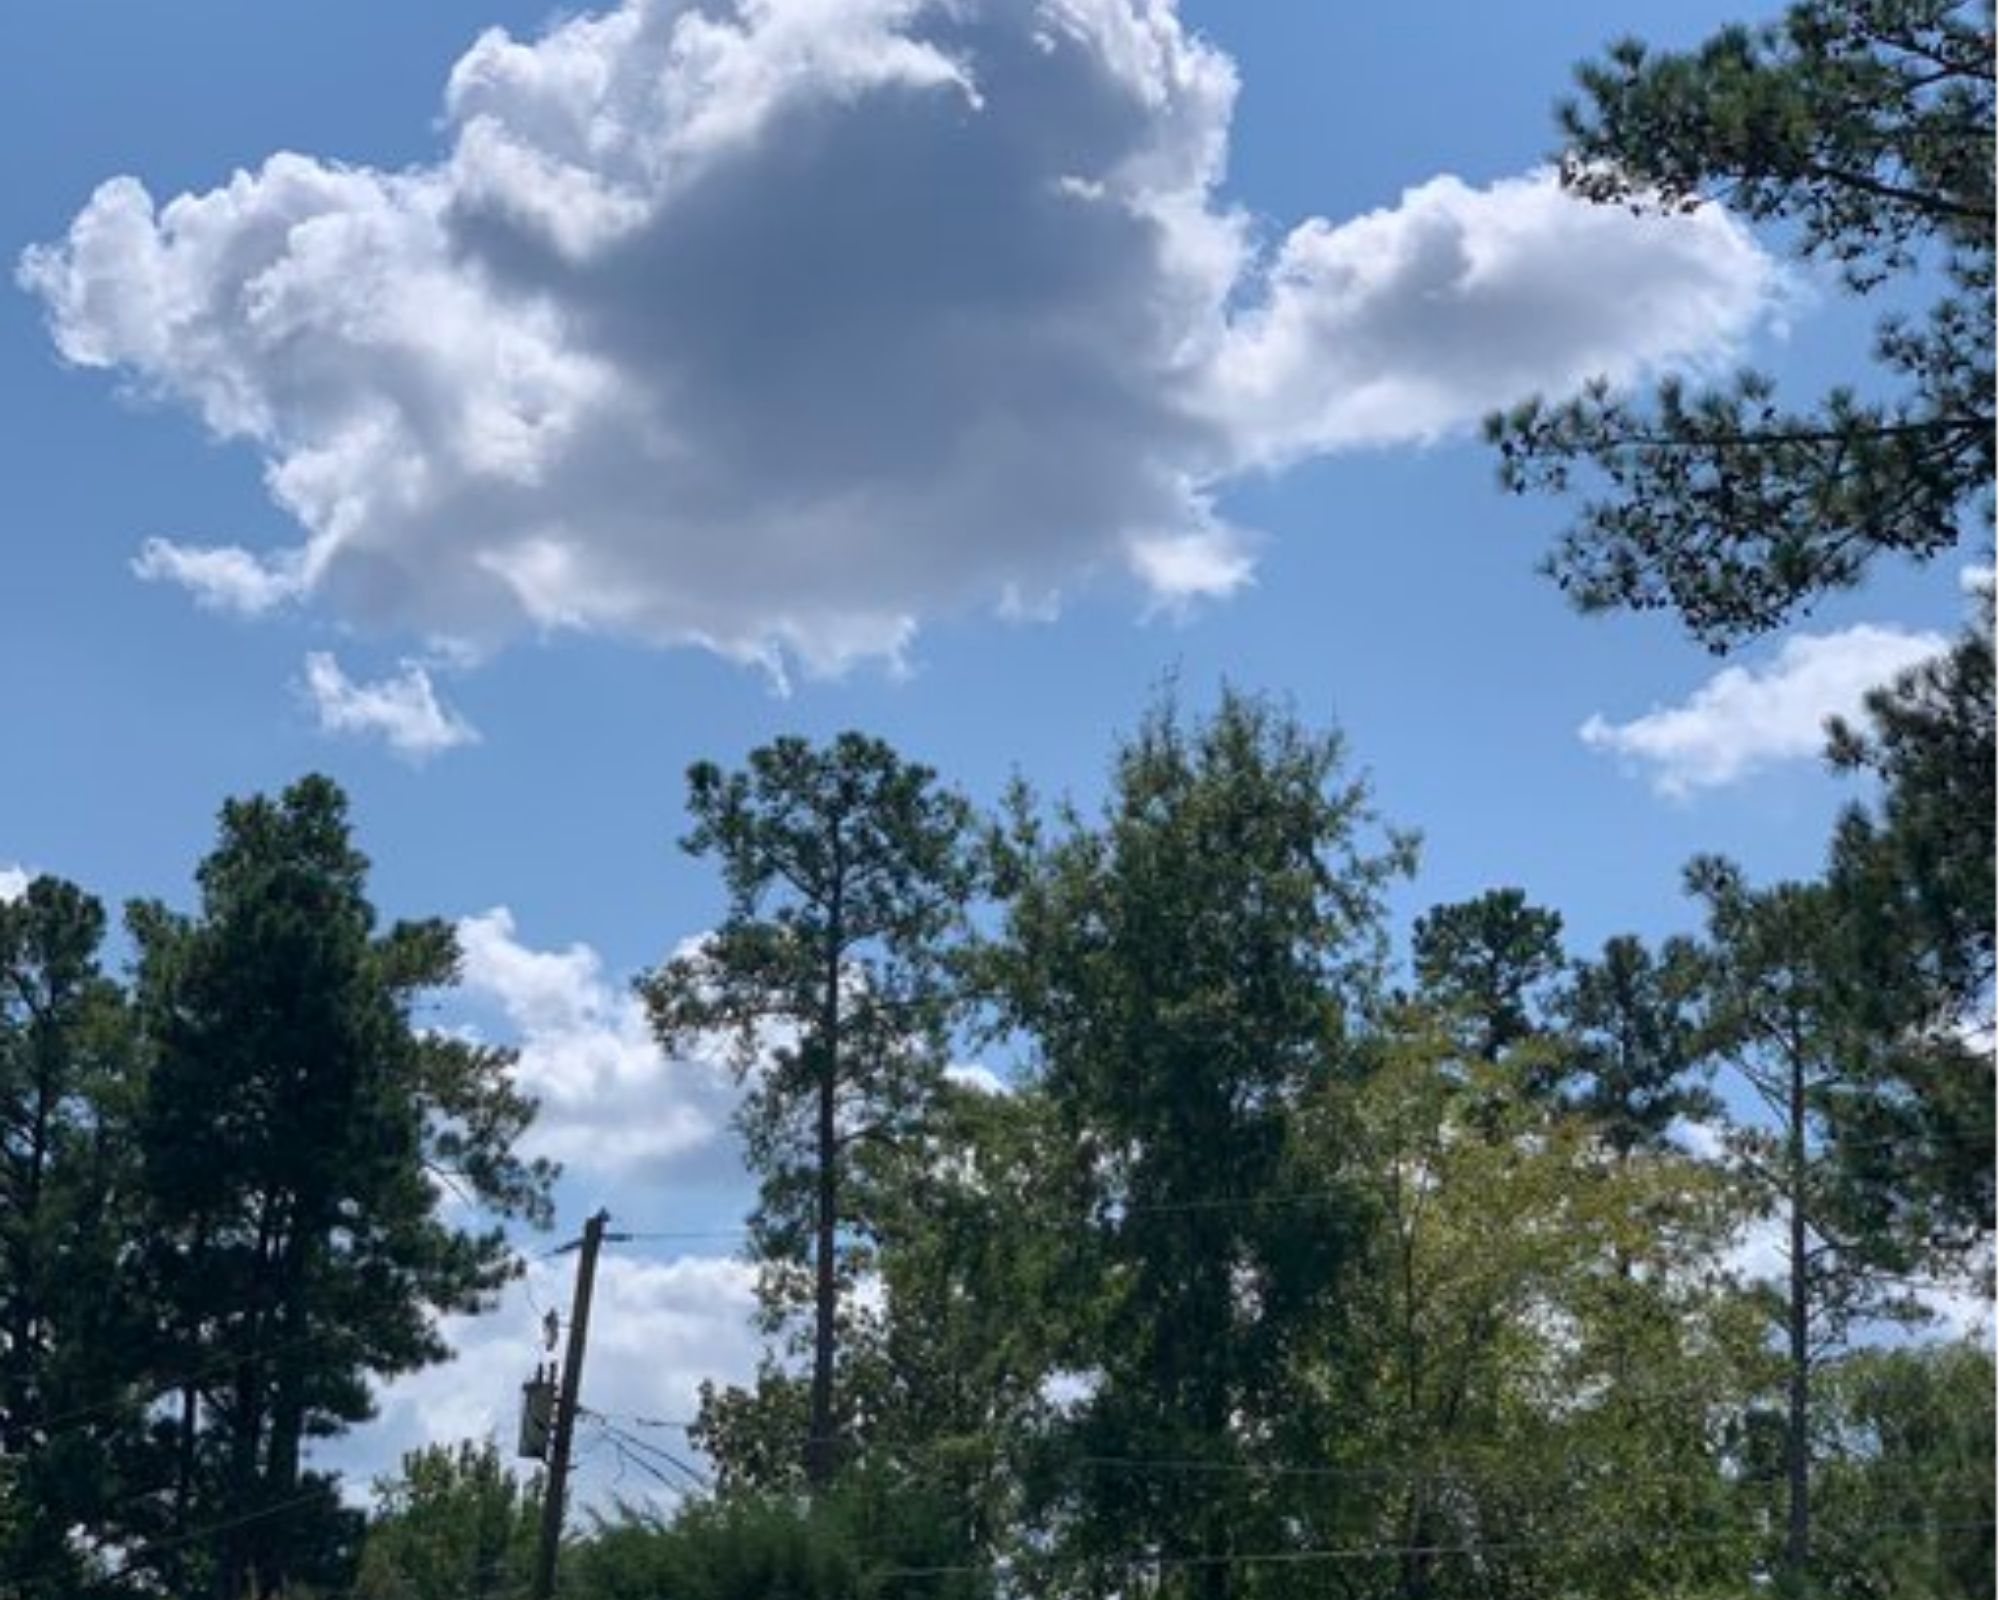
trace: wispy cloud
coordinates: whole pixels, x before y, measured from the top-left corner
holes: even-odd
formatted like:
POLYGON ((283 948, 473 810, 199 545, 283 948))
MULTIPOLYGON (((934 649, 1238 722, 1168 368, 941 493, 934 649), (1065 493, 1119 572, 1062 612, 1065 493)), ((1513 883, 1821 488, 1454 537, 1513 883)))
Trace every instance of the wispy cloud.
POLYGON ((371 682, 351 680, 330 653, 315 652, 306 656, 303 690, 323 732, 383 739, 396 752, 418 762, 450 749, 478 741, 478 731, 439 699, 427 669, 417 662, 405 662, 396 674, 371 682))
POLYGON ((237 546, 196 547, 154 537, 146 541, 132 563, 133 573, 144 580, 172 583, 189 591, 202 606, 252 617, 265 614, 298 597, 304 587, 299 562, 287 552, 263 557, 237 546))

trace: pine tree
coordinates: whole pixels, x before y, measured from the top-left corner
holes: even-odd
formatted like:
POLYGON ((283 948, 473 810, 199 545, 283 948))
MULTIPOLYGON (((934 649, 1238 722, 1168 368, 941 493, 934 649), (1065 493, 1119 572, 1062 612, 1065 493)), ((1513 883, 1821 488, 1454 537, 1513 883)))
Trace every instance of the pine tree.
POLYGON ((133 1166, 129 1109, 129 1032, 123 998, 98 965, 105 918, 100 903, 70 884, 47 876, 34 879, 16 902, 0 901, 0 1467, 11 1514, 0 1537, 0 1591, 25 1597, 73 1600, 107 1584, 105 1573, 70 1537, 73 1527, 145 1529, 144 1510, 129 1498, 146 1483, 149 1461, 138 1409, 125 1386, 145 1360, 149 1331, 144 1305, 111 1290, 125 1236, 133 1225, 133 1166))
MULTIPOLYGON (((670 1050, 704 1034, 727 1034, 750 1088, 738 1120, 761 1191, 753 1229, 767 1329, 775 1331, 808 1309, 811 1333, 803 1475, 816 1491, 830 1484, 842 1454, 844 1421, 836 1386, 844 1302, 865 1257, 871 1222, 860 1155, 864 1145, 905 1143, 922 1126, 941 1078, 943 1034, 953 1002, 942 963, 975 887, 970 807, 922 765, 905 761, 884 742, 848 732, 822 750, 790 737, 752 752, 747 770, 729 774, 706 762, 689 770, 690 854, 717 857, 729 895, 728 914, 697 951, 671 960, 640 983, 657 1035, 670 1050)), ((733 1426, 755 1415, 750 1401, 735 1398, 704 1418, 733 1426)))
POLYGON ((184 917, 144 904, 132 912, 148 1082, 139 1127, 148 1213, 141 1272, 156 1297, 170 1342, 165 1365, 177 1377, 174 1524, 161 1575, 179 1594, 205 1587, 220 1600, 279 1594, 290 1581, 338 1575, 354 1530, 326 1475, 306 1469, 305 1444, 369 1416, 372 1380, 414 1370, 447 1355, 433 1317, 478 1309, 512 1273, 515 1259, 497 1227, 469 1233, 439 1214, 447 1183, 496 1211, 546 1221, 548 1171, 511 1153, 533 1110, 509 1083, 509 1057, 419 1029, 412 1016, 419 997, 454 980, 457 952, 449 926, 427 921, 378 930, 340 789, 314 776, 283 793, 225 804, 218 845, 199 868, 200 912, 184 917))
POLYGON ((1715 200, 1786 240, 1805 261, 1832 266, 1853 294, 1933 294, 1924 318, 1886 317, 1876 340, 1876 372, 1804 406, 1788 405, 1763 373, 1705 389, 1668 377, 1648 402, 1595 387, 1565 404, 1531 401, 1487 424, 1512 492, 1591 493, 1547 565, 1583 608, 1672 608, 1695 636, 1716 649, 1777 626, 1825 592, 1852 586, 1885 554, 1935 557, 1991 521, 1994 462, 1994 46, 1991 5, 1972 0, 1799 0, 1771 27, 1731 26, 1688 53, 1658 52, 1628 40, 1579 72, 1584 99, 1563 109, 1565 182, 1590 201, 1672 211, 1715 200))
POLYGON ((1496 889, 1470 900, 1437 906, 1417 920, 1413 933, 1413 953, 1420 994, 1463 1019, 1469 1049, 1482 1060, 1495 1063, 1511 1048, 1541 1031, 1543 1003, 1564 966, 1560 913, 1530 904, 1519 888, 1496 889))
POLYGON ((1851 955, 1853 940, 1838 903, 1824 884, 1789 882, 1754 890, 1733 864, 1707 857, 1689 867, 1689 884, 1707 908, 1703 1046, 1740 1075, 1768 1110, 1764 1122, 1738 1129, 1730 1141, 1742 1172, 1782 1230, 1782 1263, 1774 1312, 1784 1355, 1784 1429, 1785 1537, 1777 1571, 1785 1594, 1805 1593, 1813 1571, 1811 1422, 1815 1376, 1858 1327, 1917 1313, 1899 1284, 1891 1242, 1869 1232, 1847 1208, 1837 1138, 1845 1114, 1881 1082, 1875 1061, 1889 1042, 1872 1029, 1851 955))
POLYGON ((1607 940, 1598 959, 1577 964, 1559 1001, 1570 1074, 1578 1081, 1569 1098, 1619 1158, 1666 1146, 1676 1120, 1701 1121, 1720 1110, 1716 1097, 1697 1081, 1704 1068, 1696 1023, 1703 973, 1698 952, 1690 940, 1668 939, 1657 957, 1637 937, 1626 935, 1607 940))

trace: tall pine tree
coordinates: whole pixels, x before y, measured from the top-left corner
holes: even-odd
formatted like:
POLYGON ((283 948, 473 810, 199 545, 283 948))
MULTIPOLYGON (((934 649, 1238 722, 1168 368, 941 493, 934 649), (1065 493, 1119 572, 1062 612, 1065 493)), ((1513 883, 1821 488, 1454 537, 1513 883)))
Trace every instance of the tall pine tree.
MULTIPOLYGON (((761 1191, 753 1228, 766 1326, 773 1332, 806 1313, 810 1331, 804 1438, 798 1457, 809 1485, 824 1490, 839 1464, 848 1423, 836 1388, 843 1318, 871 1236, 863 1148, 907 1142, 922 1127, 941 1079, 944 1032, 953 1003, 943 961, 976 883, 969 807, 925 766, 904 760, 884 742, 850 731, 822 750, 791 736, 752 752, 747 769, 730 774, 704 762, 689 771, 690 854, 717 858, 729 896, 728 914, 699 949, 668 962, 640 983, 657 1036, 670 1049, 710 1032, 729 1037, 750 1087, 739 1120, 761 1191)), ((713 1440, 767 1438, 751 1396, 716 1395, 703 1414, 713 1440)), ((796 1401, 785 1373, 771 1368, 765 1398, 781 1411, 796 1401)))
POLYGON ((225 804, 217 847, 199 867, 200 910, 191 917, 135 906, 139 1002, 148 1074, 139 1130, 149 1211, 141 1264, 168 1333, 176 1445, 173 1534, 160 1547, 161 1578, 178 1594, 278 1595, 289 1582, 337 1575, 349 1532, 329 1478, 307 1470, 305 1445, 371 1415, 371 1380, 417 1369, 447 1355, 434 1316, 478 1309, 512 1272, 513 1257, 497 1227, 471 1233, 441 1214, 447 1183, 497 1211, 545 1219, 548 1172, 511 1152, 533 1109, 510 1085, 508 1056, 424 1031, 412 1019, 420 997, 454 981, 457 953, 449 926, 431 921, 379 929, 339 788, 312 776, 283 793, 225 804))

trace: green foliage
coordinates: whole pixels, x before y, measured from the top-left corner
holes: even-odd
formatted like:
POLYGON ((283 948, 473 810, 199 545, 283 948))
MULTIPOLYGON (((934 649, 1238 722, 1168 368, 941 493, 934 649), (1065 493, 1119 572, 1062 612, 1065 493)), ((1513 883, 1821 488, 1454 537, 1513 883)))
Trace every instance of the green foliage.
POLYGON ((1741 1213, 1736 1192, 1720 1175, 1678 1152, 1644 1146, 1613 1158, 1589 1122, 1500 1089, 1506 1069, 1465 1055, 1448 1016, 1413 1007, 1387 1015, 1371 1037, 1350 1133, 1318 1156, 1361 1176, 1376 1219, 1366 1268, 1348 1291, 1359 1299, 1358 1338, 1307 1369, 1304 1383, 1340 1396, 1330 1412, 1325 1452, 1339 1484, 1321 1493, 1327 1542, 1385 1550, 1348 1592, 1382 1596, 1641 1595, 1696 1593, 1745 1569, 1757 1538, 1735 1506, 1722 1441, 1756 1383, 1762 1323, 1708 1266, 1741 1213))
MULTIPOLYGON (((689 770, 690 854, 717 857, 730 898, 728 914, 699 950, 668 962, 640 983, 658 1038, 670 1049, 703 1034, 724 1033, 733 1043, 740 1072, 758 1066, 738 1119, 761 1196, 751 1224, 767 1330, 783 1328, 809 1307, 811 1377, 802 1457, 807 1481, 822 1487, 831 1479, 851 1417, 842 1418, 835 1386, 843 1298, 865 1261, 872 1219, 862 1147, 907 1145, 921 1128, 941 1079, 943 1037, 954 1002, 943 971, 946 949, 977 886, 969 806, 881 741, 848 732, 823 751, 790 737, 752 752, 747 770, 728 774, 705 762, 689 770)), ((722 1445, 721 1417, 703 1442, 722 1445)))
POLYGON ((1521 889, 1494 889, 1472 900, 1438 906, 1418 919, 1413 932, 1413 953, 1420 994, 1428 1000, 1464 1018, 1468 1048, 1484 1061, 1498 1061, 1507 1050, 1539 1032, 1541 998, 1563 968, 1560 914, 1528 903, 1521 889))
POLYGON ((523 1485, 508 1470, 491 1440, 479 1444, 435 1445, 405 1455, 399 1473, 376 1483, 377 1508, 367 1533, 353 1589, 354 1600, 514 1600, 526 1591, 536 1542, 541 1489, 539 1477, 523 1485))
POLYGON ((1592 490, 1548 567, 1584 609, 1672 607, 1696 636, 1716 648, 1777 625, 1820 593, 1854 584, 1886 552, 1927 558, 1952 547, 1991 512, 1993 475, 1994 57, 1990 6, 1958 0, 1798 0, 1777 25, 1727 28, 1690 53, 1661 53, 1629 40, 1578 72, 1585 99, 1563 109, 1565 182, 1588 200, 1677 211, 1714 199, 1775 230, 1804 259, 1831 264, 1856 295, 1909 284, 1938 294, 1922 320, 1884 319, 1869 388, 1839 386, 1813 405, 1787 405, 1764 374, 1701 390, 1669 377, 1646 402, 1615 395, 1601 383, 1567 403, 1532 400, 1487 424, 1512 492, 1592 490))
POLYGON ((0 1471, 5 1471, 4 1514, 0 1514, 0 1589, 28 1600, 98 1593, 104 1575, 70 1536, 71 1528, 114 1525, 133 1477, 143 1478, 146 1454, 136 1407, 119 1392, 120 1362, 144 1352, 149 1334, 142 1308, 103 1288, 113 1280, 123 1240, 134 1223, 130 1101, 130 1032, 123 997, 98 966, 105 919, 100 904, 69 883, 41 876, 14 903, 0 901, 0 1471))
POLYGON ((175 1391, 169 1529, 159 1574, 170 1587, 233 1597, 247 1584, 266 1594, 293 1580, 338 1578, 347 1520, 324 1485, 302 1472, 303 1446, 371 1415, 370 1380, 422 1367, 447 1355, 432 1316, 478 1309, 514 1269, 500 1232, 468 1233, 439 1217, 440 1179, 497 1211, 542 1215, 549 1172, 517 1161, 509 1148, 533 1110, 507 1082, 508 1057, 419 1032, 410 1015, 420 995, 453 981, 457 949, 444 923, 401 924, 379 933, 365 890, 366 861, 351 844, 344 797, 329 780, 308 777, 279 797, 227 803, 217 847, 200 866, 201 911, 190 918, 139 905, 129 919, 138 950, 137 1001, 147 1078, 137 1124, 147 1222, 133 1271, 160 1320, 160 1364, 175 1391))
POLYGON ((886 1481, 865 1472, 851 1472, 813 1500, 751 1493, 685 1505, 670 1519, 626 1510, 601 1524, 567 1559, 562 1594, 570 1600, 885 1600, 915 1592, 950 1600, 979 1600, 993 1593, 992 1580, 943 1531, 951 1526, 950 1508, 941 1494, 919 1483, 886 1481))
POLYGON ((880 1252, 882 1311, 857 1349, 856 1381, 867 1422, 867 1460, 886 1476, 901 1475, 945 1491, 953 1527, 970 1550, 1002 1548, 1023 1515, 1021 1480, 1051 1417, 1044 1385, 1065 1353, 1074 1356, 1079 1317, 1086 1317, 1097 1288, 1068 1237, 1075 1216, 1070 1187, 1056 1176, 1061 1136, 1054 1106, 1034 1085, 999 1095, 948 1084, 927 1138, 885 1179, 880 1252))
MULTIPOLYGON (((562 1577, 571 1600, 1155 1595, 1262 1600, 1720 1600, 1764 1587, 1847 1599, 1991 1595, 1991 1359, 1972 1347, 1853 1349, 1902 1309, 1904 1276, 1961 1267, 1991 1243, 1990 1069, 1963 1037, 1991 1004, 1990 818, 1963 813, 1990 789, 1991 624, 1946 659, 1879 694, 1835 752, 1882 783, 1842 824, 1825 881, 1756 888, 1724 861, 1695 863, 1706 936, 1566 960, 1557 915, 1506 889, 1431 911, 1415 927, 1416 995, 1387 993, 1383 900, 1413 845, 1380 825, 1335 740, 1234 692, 1203 718, 1162 705, 1119 750, 1103 810, 1040 809, 1023 786, 983 841, 964 802, 876 740, 779 741, 735 775, 695 768, 690 848, 720 860, 732 905, 717 935, 643 985, 663 1040, 724 1033, 753 1078, 743 1129, 763 1183, 755 1224, 768 1330, 812 1329, 812 1366, 776 1345, 750 1389, 705 1389, 695 1440, 716 1462, 718 1494, 659 1516, 624 1508, 569 1544, 562 1577), (1736 1070, 1769 1104, 1707 1160, 1678 1147, 1677 1119, 1722 1120, 1707 1074, 1736 1070), (962 1039, 1020 1053, 1003 1094, 947 1079, 944 1047, 971 1002, 984 1008, 962 1039), (1776 1216, 1790 1257, 1773 1281, 1740 1281, 1743 1229, 1776 1216), (1004 902, 976 940, 967 906, 985 888, 1004 902)), ((536 1505, 490 1444, 415 1452, 387 1483, 366 1538, 305 1446, 368 1415, 374 1381, 440 1357, 436 1314, 478 1307, 511 1269, 501 1237, 446 1225, 441 1186, 503 1213, 544 1217, 550 1173, 512 1153, 533 1109, 508 1083, 506 1055, 421 1031, 414 1010, 457 963, 442 924, 377 925, 338 789, 314 780, 228 809, 192 915, 135 905, 130 985, 100 972, 101 911, 77 889, 42 879, 0 913, 0 1584, 25 1600, 354 1594, 357 1600, 516 1600, 531 1562, 536 1505)))
POLYGON ((1745 1171, 1788 1208, 1797 1205, 1816 1240, 1808 1275, 1824 1304, 1825 1338, 1838 1341, 1851 1325, 1881 1310, 1877 1277, 1916 1265, 1895 1252, 1893 1239, 1866 1237, 1848 1211, 1851 1200, 1837 1155, 1837 1134, 1884 1092, 1883 1058, 1896 1054, 1900 1040, 1871 1029, 1867 968, 1857 960, 1860 932, 1824 882, 1786 882, 1755 889, 1731 862, 1703 857, 1690 866, 1687 880, 1707 911, 1702 1047, 1757 1093, 1769 1115, 1763 1123, 1739 1130, 1735 1149, 1745 1171))
POLYGON ((1731 1140, 1736 1161, 1784 1228, 1784 1267, 1772 1311, 1785 1348, 1785 1453, 1788 1529, 1780 1576, 1795 1593, 1817 1569, 1811 1553, 1813 1384, 1820 1366, 1859 1329, 1892 1320, 1922 1320, 1899 1275, 1917 1267, 1899 1236, 1876 1225, 1877 1189, 1855 1182, 1856 1168, 1840 1156, 1840 1134, 1866 1122, 1896 1077, 1882 1063, 1900 1053, 1902 1041, 1868 1026, 1874 1008, 1854 924, 1841 900, 1824 883, 1784 883, 1754 890, 1732 864, 1707 858, 1689 868, 1689 884, 1705 902, 1708 919, 1705 1046, 1734 1069, 1767 1105, 1768 1121, 1739 1129, 1731 1140))
POLYGON ((1991 1008, 1994 973, 1995 849, 1995 728, 1993 603, 1990 589, 1977 598, 1977 615, 1948 652, 1868 695, 1863 723, 1835 722, 1829 752, 1838 768, 1864 773, 1881 784, 1879 801, 1850 808, 1835 836, 1830 874, 1837 892, 1876 919, 1870 938, 1903 973, 1891 992, 1903 995, 1907 1015, 1957 1021, 1991 1008), (1911 977, 1925 980, 1912 996, 1911 977))
POLYGON ((1284 1542, 1283 1502, 1239 1467, 1262 1440, 1295 1424, 1297 1401, 1284 1386, 1289 1351, 1308 1329, 1329 1327, 1358 1229, 1357 1206, 1336 1192, 1309 1206, 1270 1202, 1296 1188, 1289 1116, 1309 1087, 1340 1071, 1345 1027, 1374 999, 1382 955, 1381 892, 1410 855, 1407 840, 1377 837, 1365 787, 1340 775, 1341 747, 1262 703, 1228 692, 1211 718, 1190 725, 1165 706, 1117 754, 1112 795, 1095 826, 1067 813, 1050 839, 1023 801, 1013 826, 1015 892, 990 967, 1003 1021, 1027 1035, 1057 1134, 1044 1188, 1068 1205, 1069 1268, 1095 1285, 1074 1313, 1058 1363, 1093 1379, 1074 1415, 1055 1428, 1029 1489, 1052 1530, 1053 1555, 1095 1593, 1123 1588, 1127 1560, 1153 1551, 1174 1563, 1162 1592, 1220 1594, 1230 1585, 1227 1552, 1284 1542), (1096 1461, 1179 1462, 1175 1470, 1098 1471, 1096 1461))
POLYGON ((718 1491, 726 1497, 747 1493, 773 1493, 804 1488, 806 1481, 801 1442, 811 1435, 809 1383, 766 1352, 751 1387, 719 1386, 705 1379, 699 1387, 697 1413, 689 1440, 713 1461, 718 1491))
POLYGON ((1578 963, 1559 1004, 1572 1074, 1581 1081, 1569 1100, 1621 1157, 1640 1149, 1663 1149, 1676 1120, 1702 1121, 1719 1113, 1720 1102, 1693 1079, 1704 1066, 1696 1019, 1704 974, 1699 955, 1690 941, 1669 939, 1656 958, 1635 936, 1608 939, 1597 961, 1578 963))
POLYGON ((1820 1466, 1817 1494, 1821 1526, 1820 1593, 1833 1600, 1987 1600, 1995 1594, 1993 1355, 1973 1342, 1930 1347, 1859 1351, 1829 1369, 1822 1381, 1814 1425, 1820 1466))

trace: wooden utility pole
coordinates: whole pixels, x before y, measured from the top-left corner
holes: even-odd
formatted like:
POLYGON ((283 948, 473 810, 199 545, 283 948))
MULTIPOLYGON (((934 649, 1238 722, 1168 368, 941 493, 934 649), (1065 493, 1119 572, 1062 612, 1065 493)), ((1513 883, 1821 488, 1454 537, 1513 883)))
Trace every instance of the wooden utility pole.
POLYGON ((587 1334, 596 1265, 609 1214, 602 1209, 586 1221, 580 1243, 580 1257, 554 1423, 539 1544, 532 1591, 534 1600, 553 1600, 558 1553, 565 1513, 566 1484, 587 1334))

